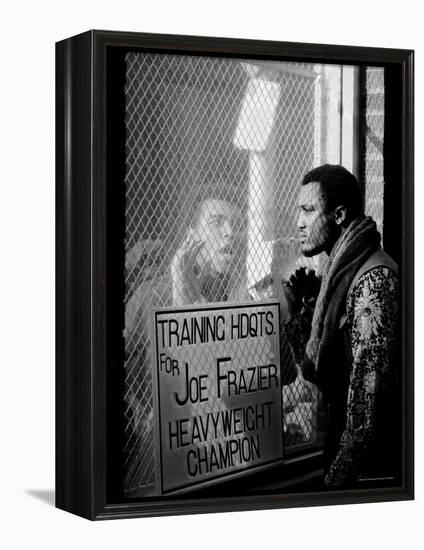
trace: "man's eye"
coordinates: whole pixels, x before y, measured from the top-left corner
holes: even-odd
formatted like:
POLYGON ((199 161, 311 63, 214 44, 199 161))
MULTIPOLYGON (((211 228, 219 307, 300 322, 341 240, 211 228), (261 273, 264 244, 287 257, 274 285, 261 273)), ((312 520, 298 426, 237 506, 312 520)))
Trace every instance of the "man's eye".
POLYGON ((222 225, 223 223, 223 218, 221 217, 215 217, 210 220, 210 223, 218 227, 222 225))

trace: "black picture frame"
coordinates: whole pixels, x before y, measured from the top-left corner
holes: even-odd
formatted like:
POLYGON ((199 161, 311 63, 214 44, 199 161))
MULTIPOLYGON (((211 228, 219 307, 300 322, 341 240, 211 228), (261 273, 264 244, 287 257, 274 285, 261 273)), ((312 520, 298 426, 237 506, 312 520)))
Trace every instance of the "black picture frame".
POLYGON ((414 494, 413 428, 414 389, 413 384, 414 281, 413 184, 414 172, 413 51, 405 50, 199 37, 101 31, 89 31, 56 44, 56 447, 56 507, 92 520, 178 514, 218 512, 412 499, 414 494), (386 82, 386 108, 389 139, 385 142, 385 215, 392 216, 401 203, 402 234, 389 224, 384 230, 390 253, 399 259, 402 290, 402 435, 402 482, 399 487, 357 490, 285 493, 272 492, 246 496, 169 496, 129 500, 123 498, 119 480, 112 474, 119 466, 119 419, 112 413, 118 406, 121 379, 110 379, 110 372, 117 371, 122 357, 112 320, 123 314, 111 298, 111 290, 120 284, 120 267, 123 253, 117 228, 122 228, 123 197, 115 195, 108 184, 111 177, 119 177, 122 166, 122 155, 107 138, 112 128, 116 140, 120 138, 119 121, 122 116, 114 87, 109 86, 112 70, 114 82, 122 78, 113 61, 128 49, 152 52, 277 60, 384 66, 386 82))

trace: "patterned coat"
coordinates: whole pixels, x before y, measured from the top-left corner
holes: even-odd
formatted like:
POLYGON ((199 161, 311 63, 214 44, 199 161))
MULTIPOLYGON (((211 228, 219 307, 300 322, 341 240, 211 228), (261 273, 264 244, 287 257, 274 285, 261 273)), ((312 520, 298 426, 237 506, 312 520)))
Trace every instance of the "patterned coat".
MULTIPOLYGON (((327 408, 327 423, 325 445, 325 486, 330 487, 368 486, 380 482, 384 484, 395 483, 400 461, 400 442, 399 339, 398 308, 399 299, 398 278, 396 264, 380 249, 360 269, 349 290, 345 310, 334 341, 334 352, 332 356, 331 375, 321 389, 327 408)), ((305 336, 305 319, 295 318, 287 324, 288 336, 297 357, 301 356, 307 340, 305 336)))

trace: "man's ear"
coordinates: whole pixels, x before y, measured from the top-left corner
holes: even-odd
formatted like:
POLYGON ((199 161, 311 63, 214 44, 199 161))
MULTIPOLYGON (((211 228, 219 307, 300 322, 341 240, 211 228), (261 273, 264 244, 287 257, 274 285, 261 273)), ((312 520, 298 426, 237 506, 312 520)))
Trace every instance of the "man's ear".
POLYGON ((337 206, 334 210, 334 219, 337 225, 343 225, 346 220, 347 215, 346 208, 345 206, 337 206))

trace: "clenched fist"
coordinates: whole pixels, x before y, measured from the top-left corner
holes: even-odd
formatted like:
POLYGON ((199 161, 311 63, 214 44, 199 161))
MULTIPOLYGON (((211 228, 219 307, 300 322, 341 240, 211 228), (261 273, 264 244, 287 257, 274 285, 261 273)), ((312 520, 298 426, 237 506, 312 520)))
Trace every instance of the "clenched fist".
POLYGON ((294 315, 295 314, 301 312, 303 308, 313 309, 320 289, 320 279, 315 275, 315 271, 303 267, 296 270, 287 281, 283 281, 283 286, 284 290, 290 310, 290 314, 294 315))

